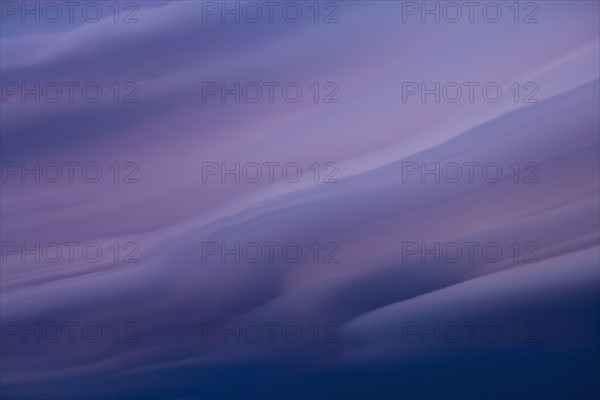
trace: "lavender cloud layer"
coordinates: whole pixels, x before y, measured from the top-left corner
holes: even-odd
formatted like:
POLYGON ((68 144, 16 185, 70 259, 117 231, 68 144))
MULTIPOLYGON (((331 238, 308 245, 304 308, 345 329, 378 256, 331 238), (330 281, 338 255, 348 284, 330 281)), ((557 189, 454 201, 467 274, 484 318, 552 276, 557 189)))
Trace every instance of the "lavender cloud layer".
POLYGON ((20 399, 51 393, 60 397, 170 397, 184 394, 233 397, 374 396, 474 397, 493 388, 498 395, 598 395, 599 322, 600 157, 599 2, 541 2, 540 23, 527 25, 510 21, 442 24, 401 23, 401 2, 341 2, 338 24, 288 23, 229 24, 201 22, 201 2, 140 3, 139 24, 96 23, 46 27, 2 24, 0 67, 3 82, 77 81, 138 82, 139 104, 21 103, 16 98, 1 105, 1 162, 94 161, 104 165, 132 161, 140 165, 139 184, 88 183, 24 184, 12 180, 1 185, 2 242, 138 242, 141 261, 136 264, 88 263, 24 264, 13 258, 1 264, 1 321, 95 321, 109 327, 112 321, 135 321, 142 330, 137 344, 3 344, 0 364, 2 392, 20 399), (488 320, 508 325, 517 321, 533 321, 540 326, 540 342, 532 347, 507 342, 462 346, 449 343, 403 345, 402 321, 459 322, 488 320), (204 322, 295 321, 307 326, 316 321, 333 321, 340 326, 337 344, 204 343, 198 339, 204 322), (340 103, 202 103, 201 83, 205 81, 296 81, 307 87, 315 81, 338 83, 340 103), (402 263, 401 242, 470 241, 510 243, 534 241, 539 244, 539 263, 402 263), (201 263, 202 242, 274 242, 337 242, 340 263, 201 263), (201 164, 205 162, 293 161, 306 166, 333 161, 339 165, 338 184, 271 182, 228 184, 201 181, 201 164), (402 102, 401 88, 404 81, 494 81, 507 88, 514 82, 536 81, 540 88, 537 104, 515 103, 509 95, 497 103, 402 102), (423 184, 419 181, 401 182, 402 162, 468 162, 496 162, 502 165, 530 162, 539 164, 539 184, 516 184, 508 176, 497 182, 423 184), (453 371, 479 371, 487 389, 449 373, 453 371), (530 378, 528 383, 507 383, 510 367, 530 378), (428 378, 436 381, 439 391, 426 385, 428 378), (268 390, 261 384, 276 375, 268 390))

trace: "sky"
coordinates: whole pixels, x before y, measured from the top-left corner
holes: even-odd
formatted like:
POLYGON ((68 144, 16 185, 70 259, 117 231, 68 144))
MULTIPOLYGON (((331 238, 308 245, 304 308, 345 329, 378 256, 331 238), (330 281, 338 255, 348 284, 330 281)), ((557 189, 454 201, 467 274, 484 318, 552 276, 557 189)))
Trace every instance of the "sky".
POLYGON ((0 160, 1 164, 0 391, 6 399, 367 398, 597 398, 600 394, 599 336, 600 236, 600 2, 599 1, 476 2, 472 9, 459 2, 345 1, 330 2, 80 1, 71 10, 63 3, 0 1, 0 160))

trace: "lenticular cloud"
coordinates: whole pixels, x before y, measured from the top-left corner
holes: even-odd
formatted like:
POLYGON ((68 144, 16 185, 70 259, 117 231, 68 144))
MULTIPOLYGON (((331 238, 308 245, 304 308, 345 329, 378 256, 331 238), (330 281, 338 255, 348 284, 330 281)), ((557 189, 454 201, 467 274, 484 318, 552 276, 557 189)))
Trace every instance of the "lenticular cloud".
POLYGON ((539 2, 538 24, 515 24, 510 13, 499 22, 422 23, 419 18, 403 20, 403 2, 339 2, 338 24, 313 23, 312 14, 298 22, 223 23, 219 18, 206 18, 204 2, 139 2, 138 24, 114 24, 109 16, 96 23, 33 24, 28 32, 16 18, 2 23, 0 61, 3 89, 0 157, 3 165, 1 205, 2 265, 0 271, 2 346, 0 382, 6 398, 318 398, 565 397, 592 398, 598 394, 600 139, 599 6, 597 2, 539 2), (6 83, 66 82, 96 82, 105 90, 98 101, 23 101, 6 83), (218 94, 205 101, 205 82, 280 82, 273 101, 247 102, 218 94), (463 91, 460 102, 421 93, 423 81, 434 91, 436 83, 457 82, 445 93, 455 99, 456 86, 463 91), (36 165, 61 164, 63 177, 56 183, 34 178, 36 165), (278 95, 286 81, 304 88, 302 101, 290 102, 278 95), (99 166, 103 176, 93 183, 79 177, 87 162, 99 166), (502 89, 503 97, 492 103, 481 90, 487 81, 502 89), (120 100, 129 95, 138 102, 114 102, 113 82, 119 82, 120 100), (317 81, 320 99, 328 95, 336 102, 313 101, 317 81), (77 163, 70 181, 64 162, 77 163), (53 342, 55 323, 63 329, 61 339, 53 342), (296 177, 289 163, 302 167, 302 180, 296 177), (64 243, 79 242, 71 257, 64 243), (470 94, 462 82, 480 82, 470 94), (48 243, 56 243, 63 253, 59 258, 48 243), (47 250, 36 260, 36 243, 47 250), (22 176, 24 165, 35 171, 22 176), (93 341, 99 326, 103 337, 93 341))

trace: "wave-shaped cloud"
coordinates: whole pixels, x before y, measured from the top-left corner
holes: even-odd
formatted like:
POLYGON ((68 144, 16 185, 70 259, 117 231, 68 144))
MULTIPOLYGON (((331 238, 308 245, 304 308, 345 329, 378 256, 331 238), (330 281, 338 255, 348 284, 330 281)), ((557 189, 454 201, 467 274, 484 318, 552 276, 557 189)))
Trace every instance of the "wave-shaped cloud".
MULTIPOLYGON (((165 397, 189 393, 240 395, 230 387, 219 393, 207 380, 193 378, 195 372, 239 376, 248 367, 271 373, 294 364, 302 367, 302 379, 285 376, 291 383, 351 371, 392 371, 400 365, 446 364, 457 358, 502 360, 499 352, 544 360, 557 352, 571 360, 598 352, 599 204, 600 90, 597 3, 583 1, 568 8, 549 3, 540 24, 401 24, 397 18, 403 5, 388 1, 371 7, 359 2, 341 5, 340 24, 288 23, 230 24, 202 23, 202 2, 176 2, 141 6, 138 24, 82 24, 52 32, 12 33, 0 38, 2 82, 93 81, 108 87, 112 81, 134 81, 139 87, 139 104, 115 104, 107 97, 97 104, 21 102, 15 95, 2 104, 2 163, 98 162, 109 176, 95 185, 85 181, 32 184, 12 178, 2 182, 2 243, 6 243, 91 242, 106 250, 105 257, 93 264, 78 252, 72 261, 23 263, 19 254, 3 254, 0 289, 3 336, 18 323, 97 322, 111 336, 115 322, 137 327, 135 343, 95 342, 58 343, 21 341, 16 333, 3 337, 0 381, 6 394, 24 397, 47 393, 75 397, 127 395, 165 397), (315 82, 335 82, 339 87, 339 103, 315 103, 309 96, 294 104, 282 101, 253 103, 202 102, 202 83, 206 81, 295 81, 307 88, 315 82), (402 102, 402 82, 495 81, 506 91, 501 102, 402 102), (255 183, 202 182, 202 163, 296 162, 309 177, 293 184, 280 176, 255 183), (495 243, 505 251, 498 260, 453 261, 417 256, 407 259, 407 244, 495 243), (235 247, 236 243, 296 243, 305 253, 299 262, 215 255, 204 261, 206 243, 235 247), (437 164, 494 163, 502 168, 502 178, 435 182, 405 169, 437 164), (221 329, 267 323, 300 325, 305 333, 298 341, 223 341, 221 329), (499 341, 442 340, 432 344, 421 328, 474 322, 495 324, 506 333, 499 341), (512 83, 537 82, 537 103, 526 104, 512 101, 512 83), (136 163, 138 183, 114 184, 110 166, 136 163), (139 263, 114 263, 113 244, 135 243, 139 263), (335 166, 337 183, 314 183, 313 174, 328 175, 327 162, 335 166), (535 245, 535 263, 522 262, 529 244, 535 245), (515 342, 515 324, 531 340, 515 342), (146 382, 149 388, 134 390, 132 382, 146 382)), ((589 360, 583 363, 582 394, 594 392, 588 377, 598 371, 589 360)), ((301 394, 340 393, 339 383, 300 390, 301 394)), ((255 386, 245 396, 258 397, 266 394, 255 386)), ((279 385, 276 394, 291 396, 279 385)))

